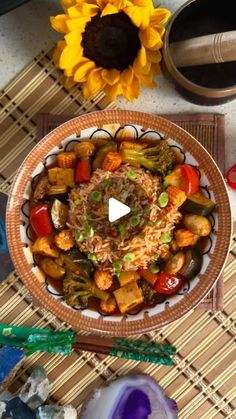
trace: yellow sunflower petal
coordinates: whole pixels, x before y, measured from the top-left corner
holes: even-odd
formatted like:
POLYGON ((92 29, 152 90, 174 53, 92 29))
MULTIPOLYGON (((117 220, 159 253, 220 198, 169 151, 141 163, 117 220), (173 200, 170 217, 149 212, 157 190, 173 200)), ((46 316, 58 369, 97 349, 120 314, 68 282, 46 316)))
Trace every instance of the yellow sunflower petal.
POLYGON ((87 80, 86 82, 88 90, 90 91, 92 96, 93 96, 98 92, 104 88, 105 82, 102 77, 101 72, 102 74, 102 69, 100 68, 96 68, 92 70, 88 73, 87 80))
POLYGON ((83 2, 80 7, 81 7, 81 11, 83 16, 88 16, 92 17, 96 15, 97 15, 98 11, 99 11, 99 7, 97 5, 93 4, 88 4, 87 2, 83 2))
POLYGON ((141 14, 142 18, 141 19, 140 28, 143 29, 147 28, 149 26, 150 18, 150 13, 149 9, 145 8, 142 8, 142 12, 141 14))
POLYGON ((162 56, 159 50, 155 51, 148 50, 147 52, 147 56, 150 61, 154 63, 159 63, 161 61, 162 57, 162 56))
POLYGON ((81 46, 79 44, 77 48, 75 48, 72 46, 66 46, 62 52, 59 63, 60 68, 63 69, 69 69, 73 67, 80 62, 83 52, 83 50, 81 46))
POLYGON ((131 66, 128 67, 128 68, 122 71, 120 78, 121 83, 124 85, 129 85, 131 84, 133 80, 134 74, 133 70, 131 66))
POLYGON ((140 13, 140 8, 135 6, 131 6, 124 9, 124 11, 129 17, 135 26, 139 27, 141 24, 142 20, 141 11, 140 13))
POLYGON ((76 71, 74 75, 74 81, 79 82, 83 82, 87 75, 89 71, 95 68, 95 63, 92 61, 88 59, 86 59, 88 60, 81 65, 79 65, 79 67, 76 71))
POLYGON ((90 100, 92 97, 92 95, 90 91, 87 86, 88 85, 84 83, 82 87, 82 89, 83 95, 86 100, 90 100))
POLYGON ((152 63, 151 69, 154 75, 155 74, 160 75, 161 73, 161 68, 159 63, 154 63, 153 65, 152 63))
POLYGON ((69 8, 68 8, 67 12, 70 18, 76 18, 90 16, 90 17, 94 16, 98 13, 99 7, 95 4, 90 4, 86 2, 81 2, 80 4, 76 4, 76 5, 69 8))
POLYGON ((152 0, 133 0, 133 4, 136 6, 141 7, 153 8, 152 0))
POLYGON ((66 42, 63 40, 57 42, 57 45, 53 52, 52 57, 55 64, 58 69, 59 67, 59 62, 61 54, 66 45, 66 42))
MULTIPOLYGON (((81 56, 79 63, 74 66, 73 67, 64 69, 64 75, 67 77, 71 77, 73 78, 75 73, 77 70, 82 64, 87 63, 88 59, 85 57, 83 57, 81 56)), ((86 81, 86 78, 83 80, 86 81)))
POLYGON ((77 4, 73 6, 68 8, 67 11, 68 14, 70 18, 76 18, 83 17, 82 12, 81 14, 81 10, 79 6, 79 4, 78 6, 77 4))
POLYGON ((68 8, 69 7, 70 7, 76 4, 76 0, 61 0, 61 4, 64 10, 66 11, 68 8))
POLYGON ((144 67, 147 63, 147 59, 146 50, 143 45, 142 45, 139 51, 138 50, 137 59, 139 61, 140 67, 144 67))
POLYGON ((125 8, 123 11, 128 15, 134 24, 134 25, 143 29, 147 28, 149 25, 150 17, 153 13, 154 9, 153 5, 152 0, 133 0, 130 6, 125 8))
POLYGON ((141 84, 145 85, 147 87, 152 88, 156 86, 156 82, 153 80, 153 76, 152 72, 148 75, 140 74, 138 77, 141 84))
POLYGON ((140 68, 138 64, 137 66, 137 62, 134 62, 133 65, 133 70, 137 77, 138 76, 142 74, 143 75, 149 75, 151 67, 151 62, 148 62, 145 67, 140 68))
POLYGON ((113 5, 110 3, 108 3, 103 10, 101 14, 102 17, 107 15, 116 14, 118 13, 118 9, 113 5))
POLYGON ((159 8, 155 9, 150 19, 150 24, 153 26, 157 26, 155 25, 161 26, 165 23, 166 23, 169 18, 171 14, 171 13, 168 9, 157 7, 159 8))
POLYGON ((50 17, 50 21, 52 28, 58 32, 63 33, 67 33, 68 31, 68 29, 66 23, 68 19, 68 16, 64 14, 62 14, 55 16, 56 17, 52 16, 50 17))
POLYGON ((106 0, 96 0, 97 5, 99 6, 100 10, 104 10, 103 9, 106 5, 107 4, 106 0))
POLYGON ((105 82, 109 85, 111 85, 111 86, 115 84, 119 81, 120 77, 120 71, 115 69, 107 70, 109 69, 106 69, 102 70, 102 77, 105 82))
POLYGON ((73 77, 73 76, 75 72, 75 67, 73 67, 71 68, 65 69, 64 71, 64 75, 67 77, 73 77))
POLYGON ((145 61, 142 57, 142 52, 139 52, 136 58, 133 63, 133 69, 135 73, 136 74, 140 73, 144 74, 148 74, 150 70, 151 65, 151 61, 148 57, 146 53, 146 51, 144 48, 145 52, 145 61))
POLYGON ((152 27, 149 27, 144 30, 140 30, 139 33, 139 37, 141 42, 145 48, 152 48, 155 46, 156 48, 160 48, 162 45, 162 41, 159 32, 152 27))
POLYGON ((75 85, 75 83, 73 79, 73 77, 64 77, 63 84, 65 88, 69 89, 75 85))
POLYGON ((67 20, 67 26, 70 32, 71 31, 75 31, 79 30, 81 33, 84 32, 86 25, 90 19, 89 17, 79 17, 81 18, 76 18, 67 20))
POLYGON ((159 33, 161 37, 162 39, 166 30, 165 27, 157 25, 153 27, 155 27, 155 28, 159 33))
POLYGON ((134 75, 132 82, 129 86, 125 87, 123 87, 123 94, 129 101, 133 101, 134 99, 138 98, 138 97, 140 93, 140 82, 138 78, 134 75))
POLYGON ((65 40, 68 46, 73 47, 75 49, 79 48, 82 40, 82 34, 80 29, 77 29, 77 30, 70 32, 64 36, 65 40))
POLYGON ((122 10, 126 7, 130 6, 133 4, 128 0, 113 0, 113 3, 116 8, 121 11, 122 10))
POLYGON ((154 52, 161 49, 163 46, 163 41, 161 40, 162 41, 158 41, 158 43, 154 45, 155 46, 149 48, 149 50, 154 52))
POLYGON ((110 85, 106 85, 104 89, 105 92, 109 100, 111 101, 115 100, 118 95, 122 94, 122 87, 120 83, 119 82, 111 86, 110 85))

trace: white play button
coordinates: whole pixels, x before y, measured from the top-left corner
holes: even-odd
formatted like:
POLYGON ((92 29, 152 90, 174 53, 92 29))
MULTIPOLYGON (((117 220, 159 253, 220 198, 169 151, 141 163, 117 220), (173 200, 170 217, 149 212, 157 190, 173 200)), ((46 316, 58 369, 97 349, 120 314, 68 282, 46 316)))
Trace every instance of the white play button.
POLYGON ((113 198, 109 198, 108 215, 109 213, 108 217, 110 222, 113 222, 128 214, 132 210, 128 206, 113 198))

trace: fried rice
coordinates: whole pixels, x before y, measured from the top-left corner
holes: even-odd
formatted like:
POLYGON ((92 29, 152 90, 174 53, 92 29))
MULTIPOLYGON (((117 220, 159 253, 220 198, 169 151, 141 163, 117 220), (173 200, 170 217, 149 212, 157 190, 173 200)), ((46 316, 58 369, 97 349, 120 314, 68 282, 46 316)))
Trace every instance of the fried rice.
MULTIPOLYGON (((77 245, 82 253, 95 255, 96 262, 102 269, 114 272, 114 262, 122 262, 122 270, 136 270, 142 268, 146 268, 158 255, 164 259, 169 255, 169 245, 161 242, 161 236, 166 233, 172 237, 175 224, 179 222, 181 218, 181 214, 176 207, 169 205, 165 208, 159 208, 157 201, 157 197, 161 191, 160 182, 158 177, 142 169, 125 164, 113 173, 98 169, 94 171, 89 183, 80 185, 73 190, 69 198, 70 207, 68 227, 72 230, 74 236, 77 237, 77 233, 83 231, 85 222, 89 221, 88 207, 89 197, 94 188, 102 182, 115 176, 118 180, 115 190, 110 192, 114 199, 122 200, 121 195, 124 189, 124 182, 128 169, 135 173, 135 183, 142 187, 145 192, 147 201, 150 209, 149 214, 149 220, 146 224, 143 219, 142 232, 135 235, 131 238, 124 237, 115 243, 116 245, 114 251, 114 244, 115 240, 110 237, 103 236, 97 232, 102 232, 105 227, 104 220, 105 216, 108 224, 107 213, 108 204, 100 208, 101 213, 97 212, 93 213, 94 221, 97 227, 91 236, 82 241, 76 241, 77 245), (128 253, 132 253, 132 261, 125 261, 124 256, 128 253), (80 205, 78 205, 76 197, 79 197, 80 205)), ((131 196, 135 193, 132 189, 132 181, 126 187, 127 194, 131 196)), ((133 196, 133 202, 134 208, 140 205, 138 197, 133 196)), ((108 197, 105 196, 108 202, 108 197)))

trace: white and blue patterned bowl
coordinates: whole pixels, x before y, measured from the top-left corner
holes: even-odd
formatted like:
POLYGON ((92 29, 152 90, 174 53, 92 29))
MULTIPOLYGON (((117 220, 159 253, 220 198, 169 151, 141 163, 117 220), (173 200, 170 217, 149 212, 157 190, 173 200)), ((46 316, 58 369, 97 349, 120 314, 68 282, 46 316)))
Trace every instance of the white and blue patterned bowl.
POLYGON ((54 130, 40 141, 26 158, 18 172, 13 185, 8 206, 7 229, 10 252, 16 268, 35 298, 47 309, 63 320, 71 324, 74 328, 120 336, 129 335, 157 329, 175 320, 198 305, 201 300, 206 296, 214 285, 222 271, 229 251, 232 224, 230 207, 227 190, 222 176, 217 166, 209 154, 196 139, 179 127, 163 118, 143 113, 130 111, 113 110, 109 111, 101 111, 72 119, 54 130), (57 153, 63 149, 69 151, 80 138, 103 137, 110 139, 114 138, 122 133, 135 137, 138 142, 141 138, 148 137, 160 139, 167 138, 170 145, 179 149, 186 163, 198 166, 201 172, 201 187, 205 189, 207 195, 216 202, 216 211, 211 215, 213 227, 203 259, 203 263, 200 273, 192 280, 186 283, 179 293, 168 298, 154 307, 132 315, 118 316, 105 316, 88 309, 82 310, 70 307, 65 302, 62 296, 49 284, 43 274, 34 262, 30 247, 32 241, 30 235, 28 201, 31 191, 32 180, 46 167, 54 162, 57 153))

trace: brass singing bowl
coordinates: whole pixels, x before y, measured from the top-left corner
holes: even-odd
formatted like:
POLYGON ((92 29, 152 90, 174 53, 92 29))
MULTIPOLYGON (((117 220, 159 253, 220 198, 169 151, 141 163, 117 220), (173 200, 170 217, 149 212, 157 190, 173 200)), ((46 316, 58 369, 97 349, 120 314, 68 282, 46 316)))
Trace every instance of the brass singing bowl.
MULTIPOLYGON (((198 84, 185 76, 182 69, 176 67, 171 55, 170 43, 176 41, 219 32, 234 30, 236 29, 236 23, 235 18, 233 22, 232 13, 234 16, 234 7, 233 0, 229 0, 228 14, 224 16, 222 5, 220 7, 220 0, 189 0, 180 7, 172 16, 166 30, 162 52, 163 54, 162 67, 164 74, 173 81, 177 89, 185 98, 191 102, 203 105, 217 105, 227 102, 236 98, 236 62, 230 64, 235 66, 235 78, 229 82, 229 86, 220 87, 221 81, 219 77, 219 87, 208 87, 198 84), (181 34, 181 39, 176 39, 176 28, 185 27, 185 39, 181 34), (209 20, 210 24, 208 28, 202 28, 202 19, 209 20), (231 14, 230 7, 232 8, 231 14)), ((214 66, 226 65, 226 63, 221 64, 211 64, 212 72, 217 68, 214 66)), ((206 66, 201 66, 201 71, 206 71, 206 66)))

